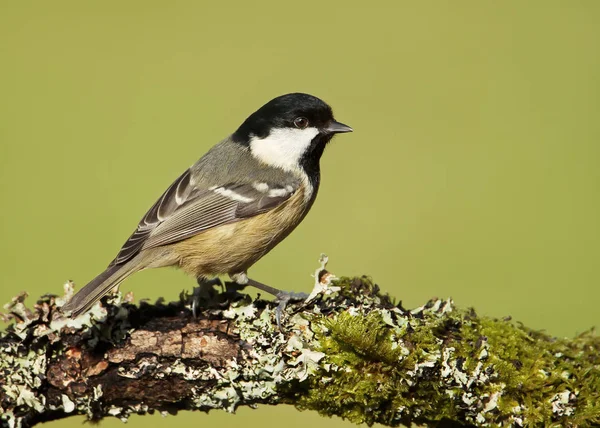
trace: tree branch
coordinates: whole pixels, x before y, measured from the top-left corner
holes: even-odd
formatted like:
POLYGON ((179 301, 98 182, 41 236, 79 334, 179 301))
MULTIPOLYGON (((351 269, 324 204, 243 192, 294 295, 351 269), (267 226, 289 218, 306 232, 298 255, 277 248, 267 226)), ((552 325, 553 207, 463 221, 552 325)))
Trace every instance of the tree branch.
POLYGON ((357 423, 380 423, 387 426, 415 423, 428 425, 527 426, 536 425, 587 426, 600 422, 600 340, 590 332, 571 340, 557 339, 508 321, 478 316, 474 310, 457 309, 451 300, 434 299, 422 307, 410 311, 395 303, 367 278, 344 278, 330 282, 334 277, 322 270, 310 303, 290 304, 283 315, 281 330, 276 327, 274 304, 240 295, 231 302, 224 293, 206 295, 200 316, 194 319, 185 304, 189 297, 183 295, 180 302, 133 305, 113 297, 77 319, 65 319, 57 309, 72 295, 72 285, 67 284, 65 296, 43 296, 31 311, 24 306, 25 293, 6 306, 12 323, 0 336, 0 420, 5 427, 29 427, 41 422, 83 413, 94 420, 110 415, 125 419, 131 414, 219 409, 231 411, 242 405, 287 403, 327 415, 337 415, 357 423))

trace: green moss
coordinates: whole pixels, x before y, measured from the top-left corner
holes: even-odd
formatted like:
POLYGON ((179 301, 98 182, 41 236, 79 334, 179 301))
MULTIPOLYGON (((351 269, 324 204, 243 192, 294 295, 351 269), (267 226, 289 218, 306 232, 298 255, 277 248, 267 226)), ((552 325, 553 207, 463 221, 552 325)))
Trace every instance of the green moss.
POLYGON ((342 295, 355 294, 357 286, 365 292, 364 299, 377 299, 381 306, 358 305, 341 309, 336 313, 313 318, 311 325, 322 351, 326 356, 321 363, 322 369, 318 376, 310 379, 304 395, 295 398, 298 408, 316 410, 325 415, 337 415, 357 423, 396 425, 413 422, 431 425, 444 419, 459 420, 480 426, 517 425, 530 426, 588 426, 600 420, 600 340, 590 333, 573 340, 559 340, 508 321, 479 317, 471 310, 456 310, 451 301, 436 300, 410 312, 392 306, 388 297, 368 294, 378 292, 369 279, 362 279, 360 285, 344 278, 342 295))
POLYGON ((332 320, 325 320, 324 327, 319 334, 320 350, 331 357, 329 360, 335 367, 330 376, 326 376, 317 380, 307 396, 300 401, 300 407, 312 408, 319 401, 319 412, 329 415, 339 415, 355 423, 370 422, 385 419, 383 402, 389 401, 397 393, 398 387, 390 369, 400 355, 400 349, 393 349, 390 334, 378 313, 372 313, 363 318, 344 312, 332 320), (364 411, 371 408, 371 412, 364 411))
POLYGON ((380 361, 389 364, 394 364, 400 358, 400 348, 392 346, 394 343, 390 340, 391 332, 382 321, 381 313, 373 312, 363 317, 352 315, 348 312, 343 312, 333 319, 324 321, 329 334, 323 337, 322 350, 333 357, 332 361, 338 364, 344 364, 346 358, 352 361, 380 361))
MULTIPOLYGON (((206 310, 214 317, 221 317, 243 345, 243 352, 226 367, 189 365, 183 360, 154 365, 154 376, 180 376, 186 381, 211 381, 211 388, 195 390, 185 408, 205 410, 216 408, 233 411, 240 405, 291 403, 302 409, 316 410, 324 415, 337 415, 356 423, 380 423, 387 426, 415 423, 434 426, 445 419, 480 426, 591 426, 600 422, 600 339, 590 331, 571 340, 553 338, 545 334, 508 321, 478 316, 473 310, 456 309, 451 300, 433 300, 415 310, 406 310, 381 293, 370 277, 338 279, 326 292, 317 292, 313 301, 290 305, 282 319, 281 331, 276 325, 275 305, 249 298, 233 302, 224 307, 206 310)), ((48 364, 69 346, 63 335, 79 334, 87 347, 93 347, 102 340, 116 345, 129 332, 132 307, 108 304, 76 319, 51 316, 66 298, 44 298, 31 312, 23 304, 24 296, 19 296, 6 307, 15 321, 0 338, 0 405, 0 421, 5 424, 26 423, 27 414, 36 415, 59 408, 70 414, 88 414, 93 420, 100 417, 102 390, 94 390, 93 397, 64 395, 55 407, 47 408, 42 382, 48 364)), ((126 419, 129 414, 150 411, 144 403, 133 403, 105 409, 107 414, 126 419)), ((143 358, 126 370, 138 374, 145 363, 143 358)), ((65 295, 72 294, 72 287, 66 287, 65 295)))

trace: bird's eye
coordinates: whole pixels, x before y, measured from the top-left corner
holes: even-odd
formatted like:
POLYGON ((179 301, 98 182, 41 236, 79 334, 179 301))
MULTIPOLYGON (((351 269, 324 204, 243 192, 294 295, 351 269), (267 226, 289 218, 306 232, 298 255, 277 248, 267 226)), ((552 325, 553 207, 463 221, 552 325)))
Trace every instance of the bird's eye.
POLYGON ((303 129, 307 127, 309 123, 308 119, 304 117, 297 117, 294 121, 294 125, 296 128, 303 129))

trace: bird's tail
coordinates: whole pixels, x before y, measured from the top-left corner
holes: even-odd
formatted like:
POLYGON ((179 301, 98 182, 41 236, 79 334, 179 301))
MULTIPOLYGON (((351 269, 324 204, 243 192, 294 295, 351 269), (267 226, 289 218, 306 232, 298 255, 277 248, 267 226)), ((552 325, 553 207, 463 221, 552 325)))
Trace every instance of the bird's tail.
POLYGON ((77 292, 73 298, 62 307, 61 312, 66 313, 71 312, 71 317, 76 317, 91 308, 94 304, 118 285, 127 277, 141 268, 134 258, 130 262, 123 264, 110 266, 103 272, 96 277, 78 292, 77 292))

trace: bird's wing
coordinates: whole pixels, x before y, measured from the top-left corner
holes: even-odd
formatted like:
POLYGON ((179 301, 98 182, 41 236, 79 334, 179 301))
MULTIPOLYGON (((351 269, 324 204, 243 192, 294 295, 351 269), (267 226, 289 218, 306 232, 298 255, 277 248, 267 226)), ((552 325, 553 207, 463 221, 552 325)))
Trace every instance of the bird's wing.
POLYGON ((265 183, 241 184, 227 184, 206 188, 190 183, 190 172, 188 168, 164 193, 140 221, 137 228, 123 246, 117 256, 109 266, 123 263, 131 259, 143 249, 159 247, 186 239, 208 229, 227 223, 231 223, 266 212, 280 205, 298 190, 298 185, 289 184, 283 187, 265 183))

